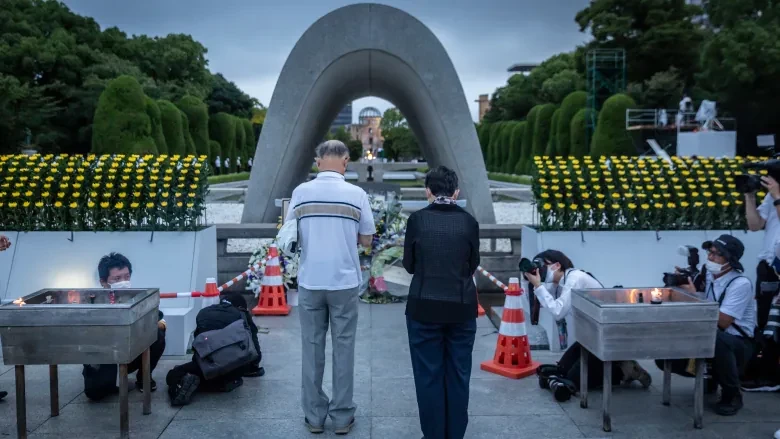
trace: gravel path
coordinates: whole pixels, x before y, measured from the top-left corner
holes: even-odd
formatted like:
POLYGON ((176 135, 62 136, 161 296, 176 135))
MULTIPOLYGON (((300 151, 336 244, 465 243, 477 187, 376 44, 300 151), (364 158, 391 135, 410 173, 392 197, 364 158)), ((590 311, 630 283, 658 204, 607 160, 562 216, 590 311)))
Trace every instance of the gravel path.
MULTIPOLYGON (((533 224, 534 206, 531 202, 497 202, 493 204, 497 224, 533 224)), ((240 223, 243 210, 243 204, 215 203, 206 205, 206 220, 208 224, 240 223)), ((247 239, 237 240, 230 239, 228 243, 228 252, 238 252, 243 253, 252 252, 260 246, 263 240, 259 239, 247 239)), ((509 240, 498 240, 497 245, 497 251, 509 251, 509 240)), ((482 243, 483 251, 488 249, 487 240, 482 243)))

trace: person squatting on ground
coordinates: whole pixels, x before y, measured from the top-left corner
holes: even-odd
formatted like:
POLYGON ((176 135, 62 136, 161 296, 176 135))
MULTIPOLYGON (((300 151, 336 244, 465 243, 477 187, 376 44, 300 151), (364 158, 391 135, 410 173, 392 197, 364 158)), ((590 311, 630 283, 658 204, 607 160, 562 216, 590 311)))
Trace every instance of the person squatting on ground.
POLYGON ((314 179, 298 186, 293 192, 285 222, 296 220, 301 254, 298 275, 302 354, 302 405, 305 425, 312 434, 323 434, 326 418, 330 416, 337 434, 347 434, 354 425, 356 406, 353 399, 355 344, 358 315, 358 295, 362 277, 358 253, 358 241, 364 248, 370 248, 376 230, 367 194, 364 190, 345 181, 344 175, 349 159, 349 150, 341 141, 331 140, 319 145, 316 150, 317 167, 320 171, 314 179), (326 336, 330 324, 333 349, 333 397, 330 402, 322 387, 325 362, 326 336))
POLYGON ((243 320, 247 331, 251 334, 253 344, 258 354, 256 360, 236 368, 230 372, 207 380, 197 361, 198 352, 194 353, 192 361, 176 366, 167 374, 166 379, 171 406, 181 406, 189 404, 193 396, 197 391, 206 392, 229 392, 243 385, 243 377, 256 377, 264 375, 264 369, 259 366, 262 356, 257 335, 258 330, 249 314, 246 301, 240 293, 228 293, 220 296, 220 303, 208 306, 199 311, 196 317, 196 329, 193 336, 197 337, 208 331, 222 330, 237 321, 243 320))
MULTIPOLYGON (((534 258, 543 268, 524 273, 542 307, 548 310, 556 322, 555 327, 561 348, 566 350, 556 365, 541 365, 537 371, 541 387, 551 389, 557 401, 567 401, 580 390, 580 371, 581 345, 575 342, 569 346, 569 340, 575 340, 571 301, 572 289, 594 289, 603 288, 602 284, 590 274, 582 270, 575 269, 570 259, 560 251, 547 249, 534 258)), ((639 381, 645 389, 651 385, 651 376, 635 361, 621 361, 618 368, 612 368, 612 377, 613 383, 629 384, 633 381, 639 381)), ((591 353, 588 357, 588 388, 599 388, 603 383, 603 362, 591 353)))
MULTIPOLYGON (((90 400, 97 401, 114 394, 118 394, 119 389, 116 383, 118 368, 116 364, 89 364, 83 366, 83 371, 85 394, 90 400)), ((132 266, 129 260, 120 253, 112 253, 101 258, 98 265, 99 280, 102 288, 111 289, 124 289, 131 288, 132 266)), ((157 339, 150 347, 150 377, 163 354, 165 346, 166 325, 162 311, 158 311, 159 315, 157 326, 157 339)), ((136 388, 143 393, 142 355, 138 355, 128 366, 128 373, 137 372, 136 379, 136 388)), ((150 390, 154 392, 157 388, 156 382, 152 379, 150 383, 150 390)))
POLYGON ((442 166, 429 170, 425 180, 426 194, 431 205, 412 214, 408 219, 404 245, 403 266, 413 277, 411 282, 406 310, 408 336, 421 428, 426 439, 460 439, 464 437, 468 422, 469 387, 478 311, 477 293, 473 278, 479 263, 479 224, 471 215, 456 204, 458 193, 458 178, 454 171, 442 166))
MULTIPOLYGON (((740 240, 730 235, 721 235, 717 240, 704 242, 702 247, 708 252, 705 292, 697 292, 692 280, 680 287, 691 293, 703 293, 705 300, 717 302, 719 306, 719 314, 717 326, 715 350, 713 361, 713 381, 722 388, 720 399, 714 407, 716 413, 725 416, 735 415, 744 405, 740 391, 740 378, 754 350, 754 332, 756 325, 756 302, 751 282, 742 274, 743 270, 740 260, 744 252, 744 246, 740 240)), ((688 366, 689 360, 672 360, 672 372, 678 375, 692 377, 688 366)), ((658 367, 663 369, 663 360, 655 360, 658 367)))

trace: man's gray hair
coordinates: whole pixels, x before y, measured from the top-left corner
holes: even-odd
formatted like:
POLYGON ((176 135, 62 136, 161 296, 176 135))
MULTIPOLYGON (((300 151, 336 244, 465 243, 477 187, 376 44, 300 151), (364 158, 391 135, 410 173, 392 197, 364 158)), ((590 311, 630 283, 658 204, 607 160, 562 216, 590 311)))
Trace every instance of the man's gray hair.
POLYGON ((349 155, 349 150, 346 145, 342 142, 337 140, 328 140, 317 146, 316 151, 316 158, 323 159, 327 157, 333 157, 342 158, 349 155))

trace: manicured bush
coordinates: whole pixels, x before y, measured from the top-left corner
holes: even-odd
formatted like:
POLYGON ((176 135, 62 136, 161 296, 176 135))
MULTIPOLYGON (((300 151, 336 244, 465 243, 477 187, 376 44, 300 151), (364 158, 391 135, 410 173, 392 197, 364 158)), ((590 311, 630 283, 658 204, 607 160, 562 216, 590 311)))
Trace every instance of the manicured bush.
POLYGON ((257 142, 254 134, 254 130, 251 121, 247 119, 243 119, 242 122, 244 128, 245 134, 245 138, 246 146, 245 150, 246 160, 250 159, 250 158, 254 159, 257 142))
POLYGON ((521 157, 523 136, 527 122, 523 121, 515 124, 511 132, 510 147, 510 153, 507 162, 506 173, 514 173, 521 157))
POLYGON ((529 112, 526 117, 526 127, 524 131, 521 149, 521 158, 516 167, 514 173, 520 175, 527 175, 530 169, 533 145, 533 133, 535 126, 536 119, 540 106, 534 106, 529 112))
POLYGON ((182 121, 179 110, 174 104, 166 100, 161 100, 156 103, 160 109, 162 129, 167 147, 167 153, 171 155, 185 155, 186 151, 185 146, 185 141, 182 121))
POLYGON ((637 151, 633 141, 629 133, 626 129, 626 110, 632 108, 636 108, 636 103, 632 98, 624 94, 616 94, 606 100, 599 114, 596 128, 593 138, 593 144, 591 148, 590 155, 595 157, 602 156, 619 156, 623 155, 630 156, 637 155, 637 151))
POLYGON ((246 135, 243 124, 242 119, 236 117, 234 123, 235 121, 236 137, 236 160, 237 170, 240 172, 246 165, 246 135), (240 158, 241 169, 238 168, 238 159, 240 158))
POLYGON ((557 152, 557 123, 560 116, 560 107, 554 111, 551 122, 549 133, 549 137, 548 142, 546 148, 546 155, 551 156, 555 156, 557 152))
POLYGON ((195 155, 196 151, 193 138, 190 133, 189 120, 186 114, 182 111, 179 112, 182 124, 182 129, 185 142, 185 153, 188 155, 195 155))
POLYGON ((520 123, 515 121, 511 121, 506 123, 502 129, 501 138, 501 156, 498 168, 500 172, 507 173, 512 173, 514 169, 510 164, 512 134, 515 128, 520 123))
POLYGON ((555 128, 557 132, 556 144, 556 155, 564 156, 570 153, 572 143, 570 138, 571 126, 571 122, 575 114, 586 107, 587 93, 583 91, 577 91, 568 95, 563 101, 560 108, 560 114, 555 128))
POLYGON ((149 115, 151 126, 151 133, 159 154, 167 154, 168 150, 162 126, 160 110, 156 102, 147 96, 145 99, 145 107, 148 117, 149 115))
POLYGON ((221 149, 221 158, 223 169, 226 158, 230 158, 230 163, 229 172, 236 172, 236 166, 235 160, 236 154, 235 148, 236 144, 235 138, 236 134, 235 121, 234 117, 224 112, 220 112, 210 117, 209 124, 209 128, 210 138, 219 142, 221 149))
MULTIPOLYGON (((208 106, 195 96, 184 96, 177 104, 178 108, 186 114, 189 122, 189 132, 193 141, 197 155, 209 154, 209 123, 208 106)), ((214 157, 209 156, 209 160, 213 163, 214 157)))
POLYGON ((488 149, 491 129, 492 124, 486 123, 480 123, 478 131, 478 137, 483 157, 487 162, 488 149))
POLYGON ((152 135, 150 119, 146 111, 146 98, 139 83, 131 76, 123 75, 111 81, 100 96, 93 120, 92 139, 92 153, 156 154, 158 152, 152 135))
POLYGON ((497 161, 497 148, 498 140, 500 135, 503 122, 492 123, 490 127, 489 142, 487 152, 487 160, 486 162, 488 170, 492 171, 495 170, 495 165, 497 161))
POLYGON ((539 107, 536 117, 533 135, 533 141, 532 156, 540 156, 545 155, 546 149, 550 134, 550 130, 553 114, 556 110, 555 104, 544 104, 539 107))
POLYGON ((587 120, 590 110, 586 108, 583 108, 575 114, 570 123, 570 144, 569 155, 576 157, 583 157, 588 155, 588 143, 586 138, 587 134, 587 120))

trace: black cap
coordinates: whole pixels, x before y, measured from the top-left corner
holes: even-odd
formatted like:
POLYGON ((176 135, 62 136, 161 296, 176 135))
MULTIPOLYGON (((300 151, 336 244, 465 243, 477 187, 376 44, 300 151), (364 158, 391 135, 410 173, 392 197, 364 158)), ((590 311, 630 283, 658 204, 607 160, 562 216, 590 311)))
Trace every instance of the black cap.
POLYGON ((739 271, 744 271, 743 267, 740 262, 739 262, 744 253, 744 245, 740 240, 733 236, 727 234, 723 234, 713 241, 707 241, 702 244, 703 250, 708 250, 713 247, 719 251, 727 260, 731 267, 739 271))

